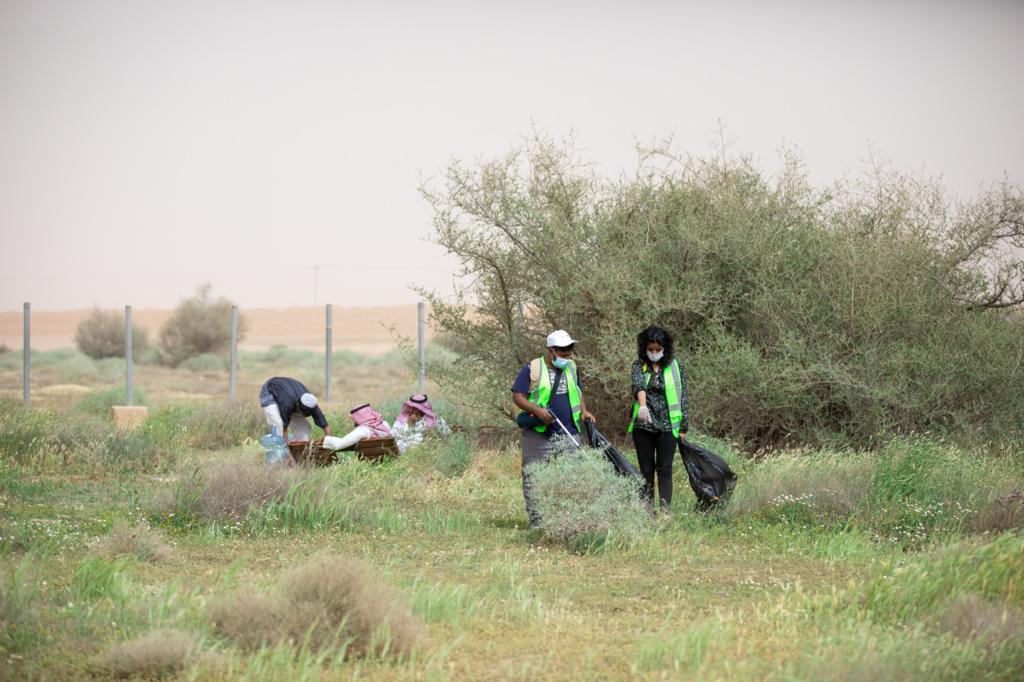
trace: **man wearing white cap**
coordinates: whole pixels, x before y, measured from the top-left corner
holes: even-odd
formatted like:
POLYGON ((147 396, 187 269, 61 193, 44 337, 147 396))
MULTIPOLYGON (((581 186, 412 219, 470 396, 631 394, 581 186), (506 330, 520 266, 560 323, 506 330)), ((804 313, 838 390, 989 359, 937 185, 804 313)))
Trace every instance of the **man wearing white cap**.
POLYGON ((546 460, 556 446, 552 438, 563 435, 563 447, 572 447, 580 441, 580 427, 582 420, 595 421, 594 416, 586 409, 576 366, 572 358, 576 341, 564 330, 557 330, 548 335, 546 342, 546 354, 526 364, 520 371, 511 389, 514 403, 522 412, 517 420, 522 428, 522 440, 523 492, 531 527, 536 527, 541 519, 536 511, 526 467, 530 464, 546 460))
POLYGON ((286 377, 273 377, 263 384, 259 397, 260 403, 269 427, 287 440, 311 440, 311 427, 307 418, 311 416, 316 424, 322 429, 326 435, 332 435, 329 426, 315 396, 299 381, 286 377))

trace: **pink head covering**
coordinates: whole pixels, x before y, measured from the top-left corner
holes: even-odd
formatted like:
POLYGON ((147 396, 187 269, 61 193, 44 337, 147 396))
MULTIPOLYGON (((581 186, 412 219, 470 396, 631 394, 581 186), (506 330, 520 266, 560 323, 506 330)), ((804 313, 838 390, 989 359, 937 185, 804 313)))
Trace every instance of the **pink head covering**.
POLYGON ((350 411, 350 415, 356 426, 364 426, 370 429, 373 433, 373 437, 387 437, 393 435, 389 426, 382 418, 382 416, 367 403, 356 407, 350 411))
POLYGON ((433 428, 437 423, 437 415, 433 410, 425 393, 411 396, 404 402, 400 413, 396 419, 396 423, 406 424, 413 409, 423 413, 426 428, 433 428))

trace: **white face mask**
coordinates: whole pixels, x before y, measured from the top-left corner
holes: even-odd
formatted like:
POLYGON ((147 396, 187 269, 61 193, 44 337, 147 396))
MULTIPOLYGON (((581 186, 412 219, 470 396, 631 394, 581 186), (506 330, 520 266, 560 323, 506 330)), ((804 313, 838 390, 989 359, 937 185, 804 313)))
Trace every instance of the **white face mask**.
POLYGON ((657 362, 661 360, 664 354, 664 351, 655 352, 647 351, 647 355, 651 362, 657 362))

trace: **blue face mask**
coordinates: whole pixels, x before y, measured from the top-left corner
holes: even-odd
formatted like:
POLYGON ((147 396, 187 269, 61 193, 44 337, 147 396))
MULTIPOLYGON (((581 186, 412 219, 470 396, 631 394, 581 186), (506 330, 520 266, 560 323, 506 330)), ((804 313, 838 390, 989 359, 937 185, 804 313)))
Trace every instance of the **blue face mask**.
POLYGON ((664 355, 664 351, 660 351, 656 353, 651 351, 647 351, 647 355, 649 359, 653 362, 657 362, 661 360, 664 355))
POLYGON ((563 358, 556 356, 552 359, 552 363, 556 368, 561 369, 565 369, 570 364, 571 360, 567 358, 563 358))

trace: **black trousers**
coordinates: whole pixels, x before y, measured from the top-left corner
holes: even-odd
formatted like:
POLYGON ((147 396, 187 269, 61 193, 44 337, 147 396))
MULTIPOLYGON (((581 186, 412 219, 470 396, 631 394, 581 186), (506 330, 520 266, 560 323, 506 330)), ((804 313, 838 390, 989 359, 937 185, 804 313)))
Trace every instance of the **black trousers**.
POLYGON ((649 501, 653 502, 653 494, 655 473, 657 473, 657 484, 659 497, 662 505, 666 508, 670 506, 672 497, 672 476, 673 462, 676 446, 676 441, 672 432, 653 432, 634 427, 632 434, 637 456, 639 467, 646 481, 644 493, 649 501))

